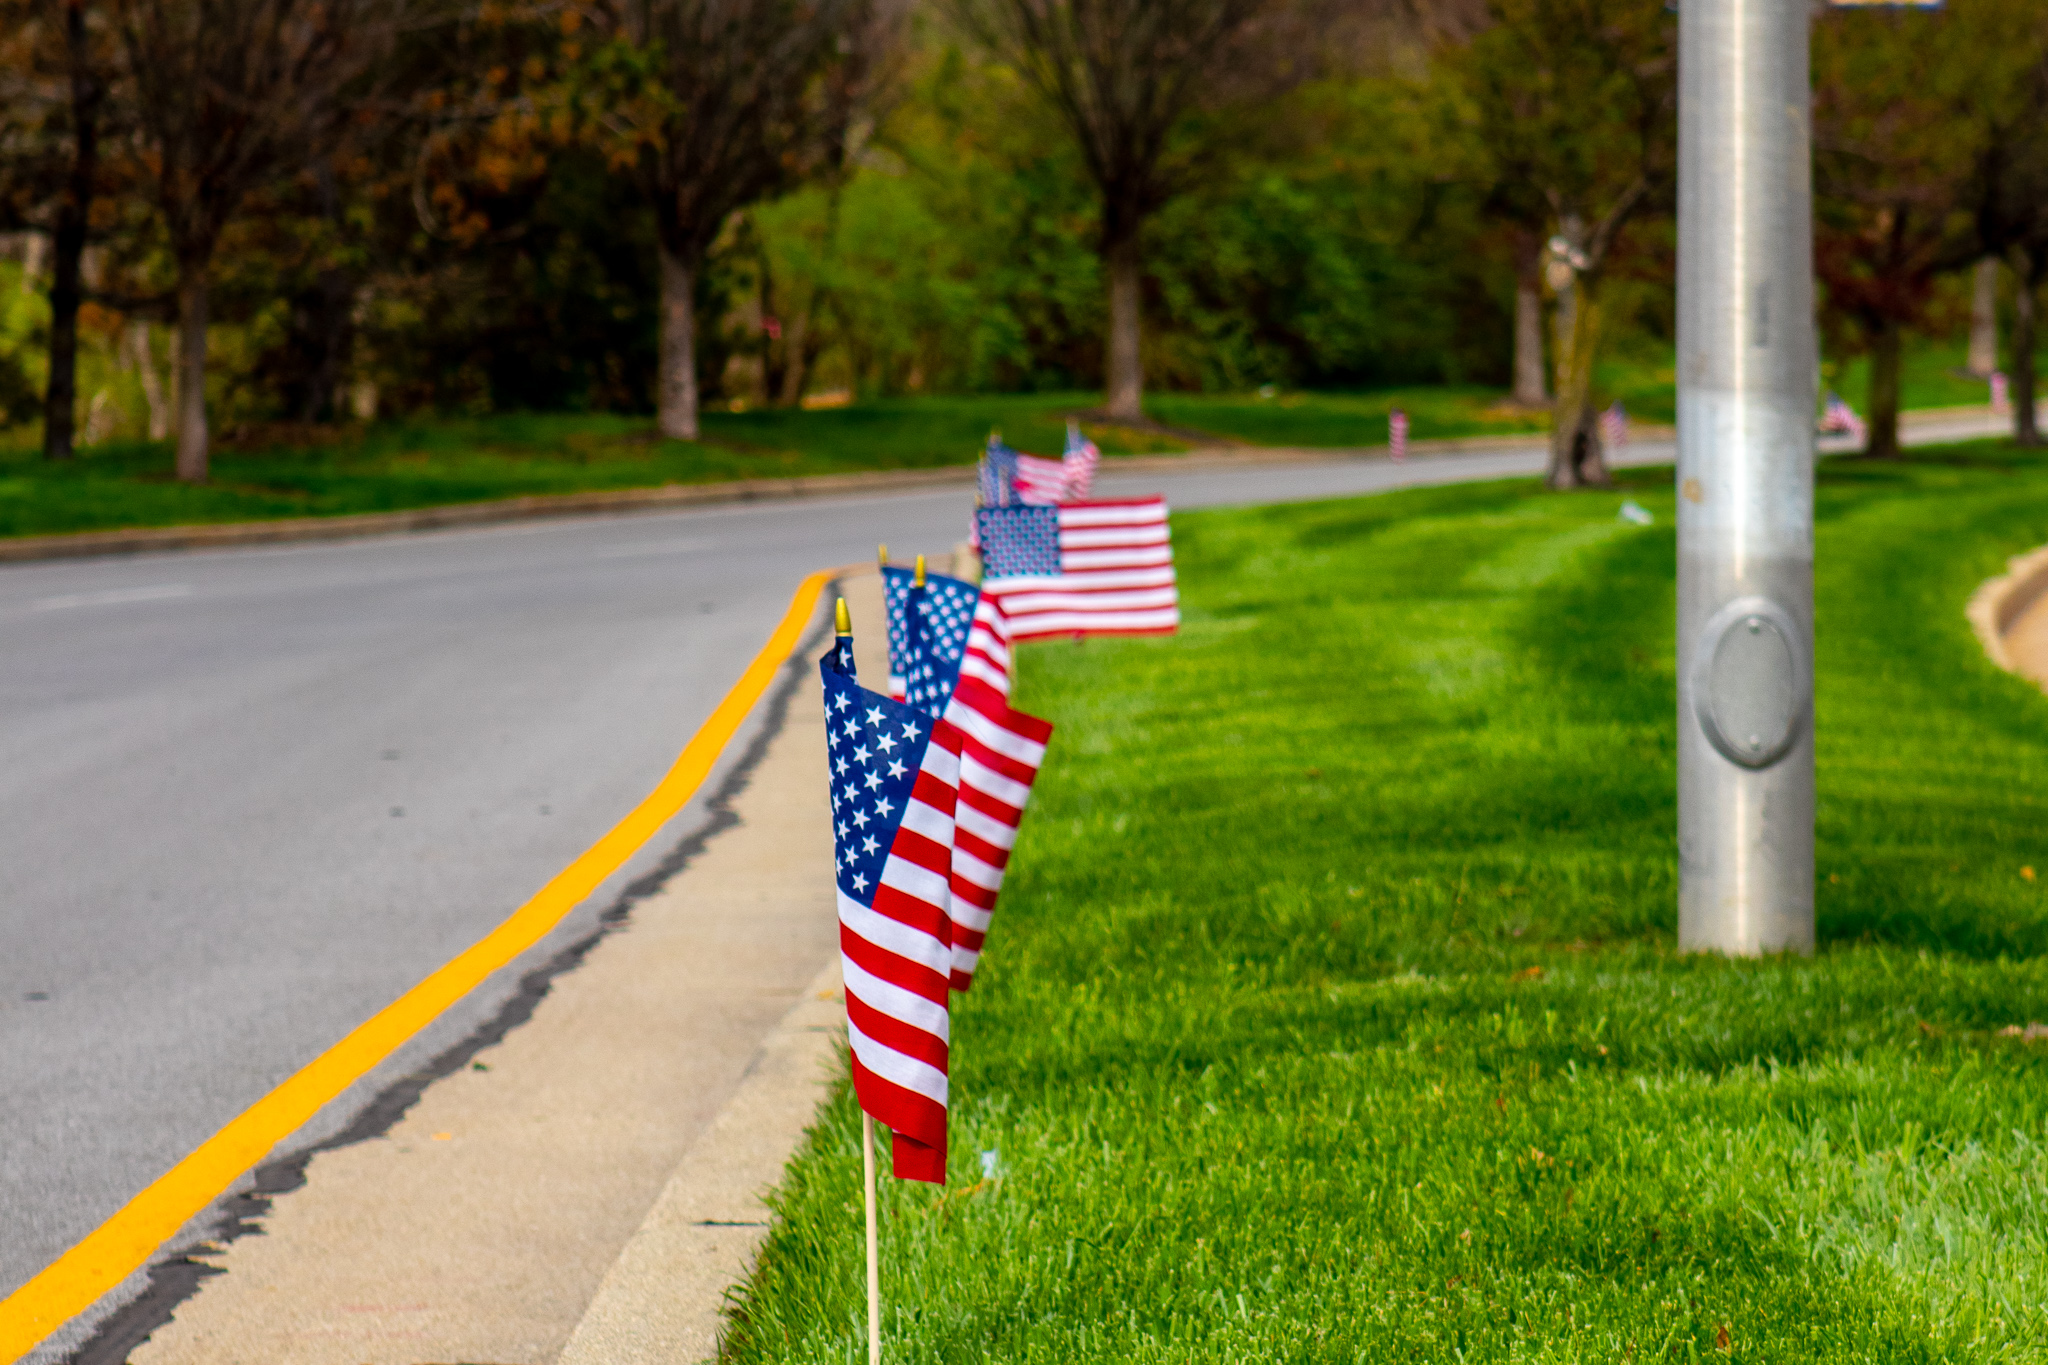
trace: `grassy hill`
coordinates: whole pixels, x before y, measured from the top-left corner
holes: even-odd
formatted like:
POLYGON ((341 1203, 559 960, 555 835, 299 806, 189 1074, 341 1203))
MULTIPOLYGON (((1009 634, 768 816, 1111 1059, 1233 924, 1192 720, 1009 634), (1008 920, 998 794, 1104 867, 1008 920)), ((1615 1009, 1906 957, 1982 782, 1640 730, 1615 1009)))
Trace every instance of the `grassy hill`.
MULTIPOLYGON (((1641 1360, 2020 1361, 2048 1356, 2048 1047, 2005 1032, 2048 1017, 2047 697, 1986 663, 1961 614, 1967 595, 2012 553, 2048 540, 2048 462, 1985 444, 1921 454, 1908 464, 1826 463, 1818 499, 1819 952, 1814 958, 1733 962, 1674 954, 1673 536, 1666 474, 1610 495, 1543 495, 1526 483, 1420 490, 1354 501, 1176 517, 1187 624, 1179 638, 1025 648, 1021 703, 1060 725, 976 986, 955 1012, 952 1185, 889 1187, 882 1238, 886 1358, 892 1362, 1641 1360), (1658 514, 1650 528, 1617 518, 1623 496, 1658 514)), ((864 1335, 857 1119, 842 1096, 791 1169, 760 1269, 737 1300, 729 1360, 858 1360, 864 1335)))

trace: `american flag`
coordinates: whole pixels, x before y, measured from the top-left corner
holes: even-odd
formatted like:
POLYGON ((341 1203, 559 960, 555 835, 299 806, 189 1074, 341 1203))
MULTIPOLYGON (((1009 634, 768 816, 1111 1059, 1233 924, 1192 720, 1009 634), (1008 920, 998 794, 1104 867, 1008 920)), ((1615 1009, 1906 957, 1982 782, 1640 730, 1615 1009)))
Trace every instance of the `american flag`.
POLYGON ((899 1178, 945 1183, 950 981, 952 968, 951 863, 963 737, 952 724, 858 686, 849 639, 843 635, 820 666, 824 685, 838 908, 853 1079, 860 1107, 893 1131, 893 1171, 899 1178))
POLYGON ((1603 446, 1616 450, 1627 445, 1629 437, 1629 427, 1627 413, 1621 400, 1617 400, 1600 414, 1599 427, 1603 446))
POLYGON ((982 504, 988 506, 1006 506, 1014 503, 1019 471, 1019 453, 1002 442, 999 435, 991 434, 978 467, 979 493, 982 504))
POLYGON ((963 992, 970 987, 1024 811, 1053 729, 1051 723, 1012 709, 1010 636, 1001 608, 964 581, 929 574, 921 589, 905 574, 888 582, 891 621, 897 616, 896 598, 902 597, 903 645, 892 628, 891 646, 893 666, 909 680, 909 705, 954 725, 963 736, 955 841, 951 860, 952 987, 963 992))
POLYGON ((977 526, 986 572, 982 592, 1003 607, 1013 641, 1063 636, 1173 633, 1180 620, 1165 498, 1155 497, 1079 502, 1052 507, 993 507, 977 511, 977 526))
POLYGON ((2009 382, 2007 375, 2002 371, 1994 371, 1990 377, 1990 405, 1995 414, 2006 414, 2010 409, 2009 382))
POLYGON ((1092 480, 1100 457, 1099 448, 1080 434, 1078 424, 1069 422, 1066 452, 1058 461, 1014 451, 1015 466, 1014 485, 1016 501, 1034 505, 1049 505, 1086 499, 1092 487, 1092 480))
POLYGON ((1398 462, 1405 460, 1407 453, 1410 420, 1403 409, 1396 407, 1390 411, 1388 420, 1389 430, 1389 454, 1391 459, 1398 462))
POLYGON ((956 674, 980 594, 974 585, 939 575, 928 575, 924 592, 916 593, 914 570, 883 564, 887 629, 891 667, 887 685, 890 696, 939 715, 929 704, 936 697, 941 710, 952 689, 954 675, 943 672, 947 659, 956 674), (913 611, 918 614, 917 626, 930 643, 924 649, 912 649, 913 611), (903 673, 906 666, 923 670, 921 677, 903 673))
POLYGON ((1845 432, 1860 444, 1866 439, 1866 427, 1862 420, 1839 395, 1832 391, 1828 394, 1819 428, 1823 432, 1845 432))

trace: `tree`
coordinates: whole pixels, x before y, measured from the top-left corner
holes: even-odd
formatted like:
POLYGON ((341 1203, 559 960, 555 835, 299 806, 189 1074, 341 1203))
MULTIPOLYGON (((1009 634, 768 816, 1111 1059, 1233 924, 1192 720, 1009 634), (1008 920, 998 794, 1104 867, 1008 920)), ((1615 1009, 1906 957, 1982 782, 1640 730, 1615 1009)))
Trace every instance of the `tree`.
POLYGON ((2029 446, 2042 444, 2037 407, 2036 353, 2038 338, 2038 308, 2044 284, 2048 284, 2048 144, 2039 133, 2048 120, 2048 36, 2037 23, 2022 21, 2001 36, 2002 68, 2013 77, 1996 90, 1987 110, 1986 131, 1971 196, 1974 201, 1978 244, 1987 252, 1986 261, 2004 260, 2013 274, 2012 385, 2015 442, 2029 446))
POLYGON ((84 296, 82 264, 101 183, 101 148, 113 75, 110 47, 101 13, 82 0, 0 0, 0 30, 8 34, 0 62, 6 80, 0 98, 7 126, 0 134, 0 175, 8 220, 47 234, 51 241, 50 329, 44 411, 44 457, 51 460, 69 459, 75 442, 78 315, 84 296))
POLYGON ((1149 218, 1191 183, 1205 165, 1200 140, 1189 137, 1193 115, 1261 101, 1302 80, 1318 67, 1321 11, 1292 0, 952 0, 952 12, 971 35, 1012 67, 1060 117, 1079 147, 1100 199, 1098 250, 1107 279, 1106 411, 1121 421, 1141 421, 1144 379, 1141 348, 1142 229, 1149 218))
POLYGON ((1549 235, 1542 266, 1556 300, 1553 342, 1553 429, 1547 483, 1559 489, 1609 483, 1590 389, 1603 318, 1601 289, 1616 247, 1633 219, 1668 202, 1675 176, 1676 43, 1674 18, 1662 7, 1633 0, 1490 0, 1487 26, 1466 42, 1448 45, 1439 56, 1459 116, 1494 188, 1493 201, 1513 208, 1526 229, 1547 216, 1549 235))
POLYGON ((604 38, 571 80, 571 99, 582 123, 620 169, 629 172, 654 211, 660 271, 659 430, 672 439, 695 439, 700 432, 696 296, 707 253, 732 214, 843 163, 850 133, 885 89, 903 15, 902 0, 602 0, 590 12, 604 38))
POLYGON ((210 272, 223 232, 258 186, 317 165, 347 131, 367 95, 364 87, 396 32, 395 0, 111 0, 150 170, 150 187, 175 268, 178 335, 176 468, 180 479, 202 483, 208 474, 209 436, 205 399, 210 272))
POLYGON ((1815 270, 1821 290, 1823 332, 1838 352, 1859 349, 1870 355, 1869 456, 1897 458, 1903 335, 1929 319, 1942 277, 1974 265, 1985 254, 1971 200, 2024 66, 2029 0, 1969 0, 1944 11, 1831 10, 1814 28, 1815 270))

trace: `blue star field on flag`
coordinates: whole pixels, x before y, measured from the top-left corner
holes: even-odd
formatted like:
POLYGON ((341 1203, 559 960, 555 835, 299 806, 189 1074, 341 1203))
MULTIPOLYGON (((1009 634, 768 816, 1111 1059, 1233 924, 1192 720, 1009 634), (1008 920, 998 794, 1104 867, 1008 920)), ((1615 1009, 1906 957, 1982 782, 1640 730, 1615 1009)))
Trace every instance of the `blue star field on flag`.
POLYGON ((1058 507, 1051 506, 1003 506, 977 509, 977 532, 987 578, 1021 576, 1059 576, 1061 569, 1058 507))
POLYGON ((884 565, 883 573, 893 674, 902 679, 907 704, 934 718, 942 715, 955 689, 980 593, 976 586, 957 579, 928 573, 925 587, 916 588, 912 570, 884 565))
POLYGON ((982 504, 989 506, 1007 506, 1013 503, 1018 465, 1018 452, 1005 444, 993 434, 989 439, 978 471, 982 504))
POLYGON ((841 890, 860 903, 872 907, 886 860, 910 798, 933 728, 932 719, 900 703, 860 687, 851 675, 835 672, 833 658, 821 662, 827 712, 828 761, 834 826, 837 881, 841 890))

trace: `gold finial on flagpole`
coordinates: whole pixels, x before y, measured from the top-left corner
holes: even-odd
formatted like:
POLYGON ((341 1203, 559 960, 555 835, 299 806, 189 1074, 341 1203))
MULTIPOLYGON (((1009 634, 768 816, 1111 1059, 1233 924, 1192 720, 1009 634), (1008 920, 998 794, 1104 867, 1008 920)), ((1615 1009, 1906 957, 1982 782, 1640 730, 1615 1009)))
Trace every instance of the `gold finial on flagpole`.
POLYGON ((835 622, 836 634, 843 638, 850 638, 852 633, 851 626, 850 613, 845 599, 841 597, 837 599, 835 611, 835 622))
POLYGON ((886 543, 878 545, 878 562, 880 566, 887 567, 890 562, 889 552, 886 543))
POLYGON ((925 556, 921 554, 916 557, 914 575, 914 586, 921 588, 925 586, 926 570, 926 563, 925 556))

